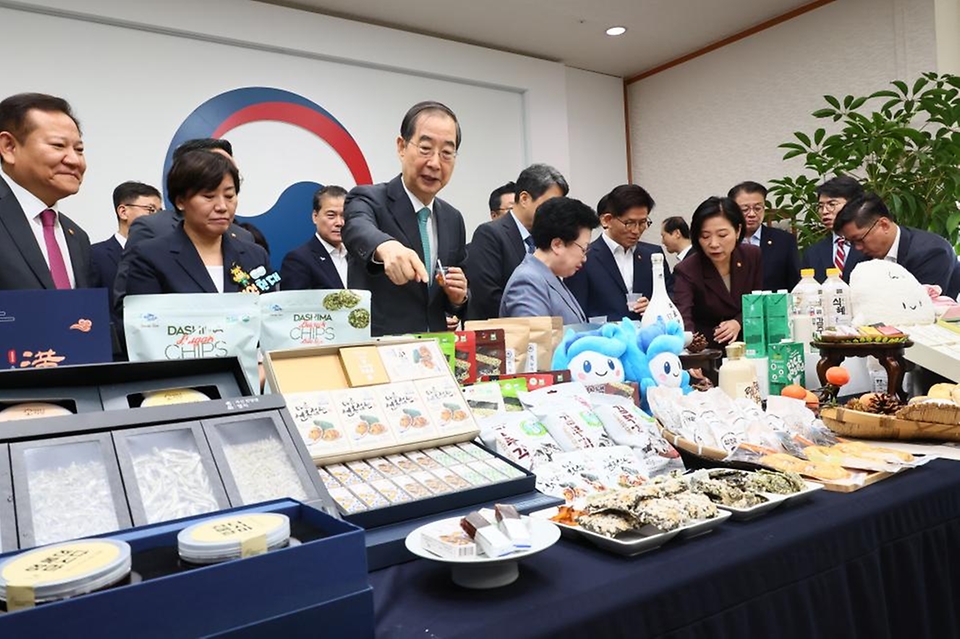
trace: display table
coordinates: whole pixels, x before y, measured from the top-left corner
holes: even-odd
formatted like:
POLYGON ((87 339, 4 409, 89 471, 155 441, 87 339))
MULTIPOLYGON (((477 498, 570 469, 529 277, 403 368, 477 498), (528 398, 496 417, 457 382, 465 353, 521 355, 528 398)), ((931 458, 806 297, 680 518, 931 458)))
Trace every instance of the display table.
POLYGON ((906 402, 907 394, 902 387, 903 376, 905 372, 913 368, 913 364, 907 361, 905 355, 905 349, 913 346, 913 342, 908 340, 900 343, 861 343, 839 342, 812 342, 813 346, 819 350, 821 358, 817 364, 817 372, 819 380, 823 387, 827 384, 826 373, 829 368, 840 365, 846 357, 875 357, 887 372, 888 378, 888 393, 898 395, 902 401, 906 402))
POLYGON ((378 639, 469 637, 503 639, 514 637, 638 638, 751 637, 832 637, 911 638, 960 636, 960 613, 955 605, 960 593, 960 463, 939 460, 850 494, 818 492, 811 499, 748 522, 726 522, 714 532, 688 541, 672 541, 659 550, 630 559, 608 554, 582 541, 561 540, 555 547, 521 562, 519 581, 506 587, 485 591, 465 590, 451 584, 448 566, 422 559, 372 573, 378 639))

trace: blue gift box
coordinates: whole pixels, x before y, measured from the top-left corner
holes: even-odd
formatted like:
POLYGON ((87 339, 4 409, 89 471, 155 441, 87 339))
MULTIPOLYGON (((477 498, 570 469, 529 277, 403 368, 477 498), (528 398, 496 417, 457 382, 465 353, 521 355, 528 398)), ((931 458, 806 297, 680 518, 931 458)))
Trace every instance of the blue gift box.
MULTIPOLYGON (((134 573, 140 572, 144 580, 18 612, 0 614, 0 637, 57 636, 69 628, 73 636, 160 638, 208 636, 227 637, 318 636, 362 638, 374 636, 373 599, 368 582, 363 530, 294 500, 280 500, 255 506, 226 510, 215 515, 243 512, 275 512, 289 515, 294 538, 299 530, 321 537, 253 557, 193 568, 178 567, 174 573, 151 577, 149 556, 165 553, 176 561, 177 534, 189 525, 211 517, 207 515, 127 530, 123 532, 101 536, 127 541, 132 547, 134 573)), ((1 561, 15 553, 0 556, 1 561)))

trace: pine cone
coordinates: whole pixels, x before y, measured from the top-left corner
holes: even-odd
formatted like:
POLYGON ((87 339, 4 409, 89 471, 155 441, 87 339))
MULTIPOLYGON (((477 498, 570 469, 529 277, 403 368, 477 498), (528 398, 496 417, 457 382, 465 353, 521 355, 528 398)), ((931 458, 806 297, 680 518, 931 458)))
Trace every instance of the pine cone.
POLYGON ((902 405, 899 400, 895 395, 884 393, 866 393, 857 400, 861 407, 859 410, 870 413, 891 415, 895 413, 902 405))
POLYGON ((707 347, 708 343, 707 339, 700 333, 698 332, 694 334, 691 343, 687 347, 687 351, 690 353, 698 353, 702 351, 707 347))
POLYGON ((863 412, 868 412, 865 408, 861 402, 859 398, 854 398, 847 401, 845 408, 851 410, 863 412))

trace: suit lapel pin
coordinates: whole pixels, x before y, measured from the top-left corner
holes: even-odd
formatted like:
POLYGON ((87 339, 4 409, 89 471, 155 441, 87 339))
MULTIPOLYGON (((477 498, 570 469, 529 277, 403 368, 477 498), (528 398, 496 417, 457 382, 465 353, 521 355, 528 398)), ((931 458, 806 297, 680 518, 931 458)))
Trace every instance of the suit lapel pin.
POLYGON ((72 228, 68 228, 67 230, 70 235, 74 235, 74 230, 72 228))
POLYGON ((237 237, 235 233, 231 232, 230 234, 232 238, 236 238, 237 237))
POLYGON ((770 245, 772 245, 772 240, 767 240, 767 244, 770 245))
POLYGON ((738 268, 742 266, 742 263, 738 261, 736 264, 736 265, 738 268))

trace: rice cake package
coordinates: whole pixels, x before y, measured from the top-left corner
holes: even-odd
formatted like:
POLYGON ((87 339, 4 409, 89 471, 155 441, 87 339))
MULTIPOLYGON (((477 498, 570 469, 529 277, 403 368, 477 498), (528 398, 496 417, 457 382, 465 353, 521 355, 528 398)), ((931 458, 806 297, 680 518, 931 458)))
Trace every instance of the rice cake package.
POLYGON ((438 448, 424 449, 422 452, 430 457, 442 466, 450 466, 458 463, 462 463, 463 460, 458 460, 446 452, 438 448))
POLYGON ((509 478, 516 478, 525 477, 526 475, 523 471, 511 465, 505 461, 495 457, 485 460, 486 463, 499 472, 509 478))
POLYGON ((395 477, 399 475, 403 475, 405 471, 403 471, 387 459, 382 457, 376 457, 365 460, 385 477, 395 477))
POLYGON ((562 448, 550 434, 542 422, 529 412, 522 412, 497 414, 481 420, 481 432, 493 442, 497 452, 529 470, 544 462, 550 461, 553 456, 562 452, 562 448))
POLYGON ((438 436, 438 431, 425 405, 422 401, 415 385, 411 382, 397 382, 374 388, 378 393, 380 402, 388 427, 400 442, 414 441, 432 438, 438 436))
POLYGON ((371 294, 367 290, 285 290, 261 295, 260 303, 261 331, 260 339, 261 349, 265 352, 316 346, 362 342, 370 340, 370 316, 371 294))
POLYGON ((443 353, 452 372, 456 375, 457 371, 457 366, 456 347, 457 337, 454 332, 439 332, 435 333, 429 333, 413 334, 419 339, 435 339, 442 354, 443 353))
POLYGON ((632 447, 643 463, 648 476, 655 476, 675 470, 683 470, 684 466, 678 452, 661 434, 655 419, 644 412, 631 401, 622 397, 610 395, 591 395, 594 411, 600 419, 606 432, 616 444, 632 447))
POLYGON ((467 466, 471 469, 479 473, 492 482, 501 482, 505 480, 506 476, 495 469, 486 462, 483 461, 469 462, 467 466))
POLYGON ((445 494, 452 492, 452 488, 450 487, 435 475, 429 471, 424 470, 411 475, 412 478, 427 488, 434 495, 445 494))
POLYGON ((471 455, 476 459, 483 460, 489 459, 494 457, 491 453, 478 444, 471 442, 465 442, 456 445, 460 448, 471 455))
POLYGON ((124 324, 129 361, 168 360, 181 360, 238 356, 252 390, 258 394, 260 390, 257 345, 260 334, 260 295, 240 293, 201 293, 187 294, 132 295, 124 298, 124 324))
POLYGON ((371 486, 377 490, 382 495, 392 504, 406 503, 412 500, 411 496, 403 490, 396 484, 392 481, 388 479, 382 479, 371 483, 371 486))
POLYGON ((422 470, 422 468, 416 463, 402 454, 394 454, 385 457, 386 460, 394 465, 405 474, 410 474, 422 470))
POLYGON ((491 481, 481 474, 471 468, 465 463, 449 467, 448 470, 454 472, 473 486, 481 486, 491 483, 491 481))
POLYGON ((425 486, 409 475, 405 475, 394 478, 393 481, 414 500, 419 499, 428 498, 432 496, 432 492, 425 486))
POLYGON ((476 458, 470 453, 456 445, 448 445, 440 448, 439 450, 455 460, 456 463, 464 463, 468 461, 474 461, 476 458))
POLYGON ((601 420, 591 409, 584 407, 575 401, 567 401, 554 406, 553 410, 541 417, 542 423, 564 451, 610 446, 615 445, 604 429, 601 420))
POLYGON ((350 490, 370 509, 381 508, 391 505, 388 500, 371 486, 365 483, 361 483, 350 486, 350 490))
POLYGON ((417 389, 429 416, 442 436, 457 433, 475 432, 477 428, 472 412, 456 383, 448 377, 441 377, 415 381, 414 384, 417 389))
POLYGON ((422 451, 410 451, 403 455, 422 469, 431 470, 438 469, 442 467, 440 463, 422 451))
POLYGON ((326 471, 343 485, 347 486, 364 481, 349 469, 349 468, 342 464, 332 464, 324 467, 326 471))
POLYGON ((386 424, 384 415, 372 387, 363 387, 329 392, 340 417, 340 421, 351 442, 351 448, 356 451, 388 447, 396 444, 396 439, 386 424))
POLYGON ((321 480, 328 491, 337 488, 342 487, 342 484, 327 471, 323 468, 319 468, 318 471, 321 480))
POLYGON ((447 375, 447 366, 446 359, 435 340, 421 340, 414 342, 395 344, 386 343, 378 345, 378 350, 391 382, 404 381, 442 376, 447 375))
POLYGON ((473 414, 477 417, 487 416, 505 412, 505 406, 501 388, 497 382, 484 382, 463 388, 463 396, 473 414))
POLYGON ((306 446, 308 451, 315 461, 336 454, 350 451, 350 441, 340 423, 340 417, 328 392, 316 392, 290 393, 284 396, 289 411, 306 446))
POLYGON ((463 478, 455 472, 448 468, 442 468, 437 470, 433 471, 436 476, 447 485, 456 490, 464 490, 472 487, 472 484, 463 478))
POLYGON ((341 509, 347 514, 352 514, 364 511, 368 509, 365 503, 359 499, 356 495, 346 488, 342 487, 329 490, 330 495, 341 509))
POLYGON ((357 460, 346 463, 347 468, 348 468, 365 482, 368 483, 385 478, 381 474, 365 461, 361 460, 357 460))

